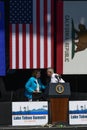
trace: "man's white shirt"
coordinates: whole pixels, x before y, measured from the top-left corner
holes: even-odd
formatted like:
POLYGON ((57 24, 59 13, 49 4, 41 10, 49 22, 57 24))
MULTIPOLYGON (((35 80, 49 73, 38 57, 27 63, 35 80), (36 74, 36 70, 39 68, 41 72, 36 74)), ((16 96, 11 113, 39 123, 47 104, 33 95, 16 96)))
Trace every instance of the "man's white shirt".
POLYGON ((65 81, 61 78, 60 78, 58 74, 54 73, 53 73, 51 77, 51 83, 65 83, 65 81), (57 77, 57 78, 56 79, 56 77, 57 77))

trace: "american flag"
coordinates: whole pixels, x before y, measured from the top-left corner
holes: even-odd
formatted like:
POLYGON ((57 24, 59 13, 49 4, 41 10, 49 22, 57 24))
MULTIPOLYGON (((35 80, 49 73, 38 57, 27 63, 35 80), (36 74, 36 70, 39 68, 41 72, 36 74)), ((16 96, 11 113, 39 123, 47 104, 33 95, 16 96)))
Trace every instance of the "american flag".
POLYGON ((54 59, 54 0, 10 0, 10 29, 9 27, 10 33, 10 69, 21 69, 38 68, 42 68, 53 67, 54 59))

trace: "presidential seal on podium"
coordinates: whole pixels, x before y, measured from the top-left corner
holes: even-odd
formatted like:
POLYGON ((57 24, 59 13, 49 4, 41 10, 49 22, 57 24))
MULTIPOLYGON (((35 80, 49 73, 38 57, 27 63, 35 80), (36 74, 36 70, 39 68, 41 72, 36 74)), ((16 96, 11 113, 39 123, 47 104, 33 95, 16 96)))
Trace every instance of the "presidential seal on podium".
POLYGON ((62 84, 58 84, 56 87, 56 92, 60 94, 64 92, 64 86, 62 84))

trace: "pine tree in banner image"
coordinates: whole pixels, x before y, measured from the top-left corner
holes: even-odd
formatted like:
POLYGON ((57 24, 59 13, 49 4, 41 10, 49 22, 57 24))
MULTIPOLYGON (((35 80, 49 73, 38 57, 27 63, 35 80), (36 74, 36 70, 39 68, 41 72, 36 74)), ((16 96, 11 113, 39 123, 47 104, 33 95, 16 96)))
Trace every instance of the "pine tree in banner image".
POLYGON ((0 76, 5 76, 6 74, 6 62, 5 59, 6 61, 5 57, 6 59, 5 54, 5 24, 4 11, 4 2, 0 2, 0 76))

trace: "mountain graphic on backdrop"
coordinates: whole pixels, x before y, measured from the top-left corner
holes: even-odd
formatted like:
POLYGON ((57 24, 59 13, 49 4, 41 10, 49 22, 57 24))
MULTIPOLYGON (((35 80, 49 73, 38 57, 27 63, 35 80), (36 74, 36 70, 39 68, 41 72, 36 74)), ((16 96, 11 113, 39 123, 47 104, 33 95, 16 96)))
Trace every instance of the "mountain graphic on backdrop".
POLYGON ((87 114, 87 109, 83 109, 85 110, 71 110, 70 109, 69 114, 87 114))
POLYGON ((34 115, 37 114, 35 115, 40 114, 38 115, 43 114, 48 114, 48 110, 42 108, 40 109, 36 109, 25 111, 14 111, 13 110, 12 115, 34 115))

